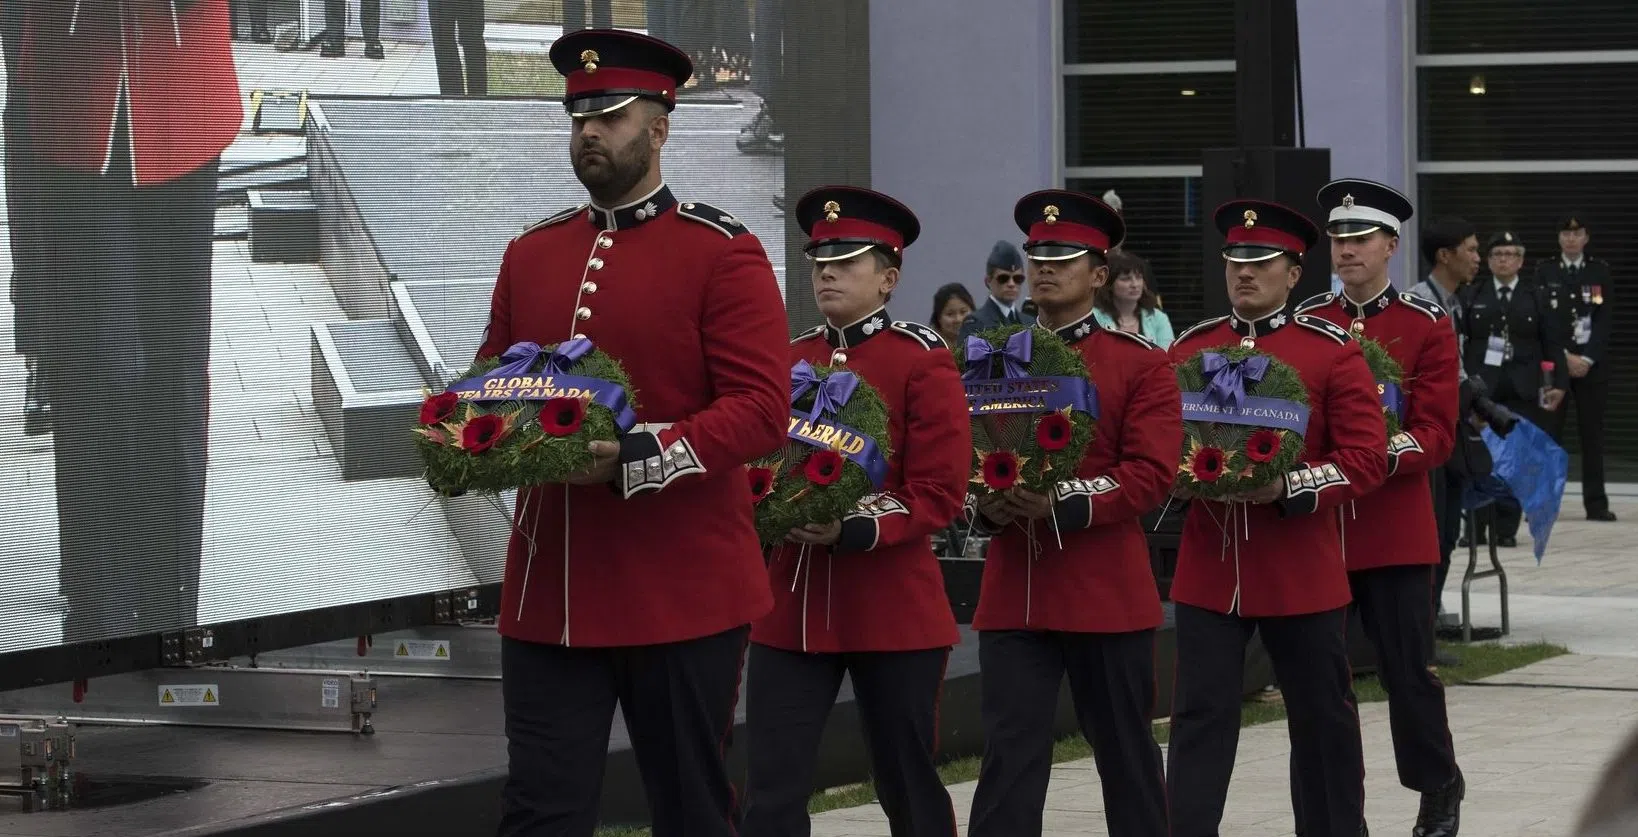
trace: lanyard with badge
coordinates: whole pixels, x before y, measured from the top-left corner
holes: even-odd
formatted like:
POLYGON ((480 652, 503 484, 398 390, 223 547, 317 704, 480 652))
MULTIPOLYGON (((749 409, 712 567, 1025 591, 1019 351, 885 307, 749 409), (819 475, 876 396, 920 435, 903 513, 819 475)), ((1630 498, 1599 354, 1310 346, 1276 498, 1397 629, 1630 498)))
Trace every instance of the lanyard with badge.
POLYGON ((1591 335, 1591 316, 1592 310, 1589 306, 1597 306, 1603 304, 1602 291, 1601 285, 1582 285, 1581 290, 1582 305, 1579 309, 1574 323, 1572 341, 1576 346, 1584 345, 1590 341, 1591 335))
POLYGON ((1513 353, 1508 318, 1509 310, 1505 302, 1499 309, 1499 319, 1489 336, 1483 363, 1486 367, 1499 367, 1512 359, 1513 353))

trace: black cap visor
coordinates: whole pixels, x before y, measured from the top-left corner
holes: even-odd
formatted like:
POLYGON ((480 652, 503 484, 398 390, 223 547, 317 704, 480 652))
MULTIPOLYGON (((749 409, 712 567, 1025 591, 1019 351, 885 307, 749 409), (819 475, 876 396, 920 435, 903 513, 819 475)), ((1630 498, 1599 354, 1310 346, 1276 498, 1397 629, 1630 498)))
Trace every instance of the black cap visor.
POLYGON ((1089 252, 1092 249, 1080 244, 1057 242, 1035 242, 1026 244, 1023 249, 1030 260, 1039 261, 1065 261, 1073 259, 1089 252))
POLYGON ((1230 245, 1223 248, 1221 252, 1226 261, 1238 263, 1253 263, 1265 261, 1281 255, 1289 254, 1296 259, 1300 259, 1299 255, 1275 246, 1247 243, 1230 245))
POLYGON ((650 91, 634 89, 630 90, 609 90, 567 99, 564 103, 565 109, 572 118, 589 118, 609 113, 620 109, 639 99, 646 99, 664 104, 669 111, 673 105, 663 97, 650 91))
POLYGON ((1339 220, 1327 224, 1326 231, 1333 238, 1342 238, 1353 237, 1368 234, 1374 231, 1380 230, 1390 235, 1397 235, 1397 231, 1384 225, 1361 220, 1339 220))
POLYGON ((807 256, 813 261, 820 263, 845 260, 861 255, 875 247, 881 247, 890 252, 891 248, 878 242, 864 239, 832 239, 809 245, 805 249, 807 256))

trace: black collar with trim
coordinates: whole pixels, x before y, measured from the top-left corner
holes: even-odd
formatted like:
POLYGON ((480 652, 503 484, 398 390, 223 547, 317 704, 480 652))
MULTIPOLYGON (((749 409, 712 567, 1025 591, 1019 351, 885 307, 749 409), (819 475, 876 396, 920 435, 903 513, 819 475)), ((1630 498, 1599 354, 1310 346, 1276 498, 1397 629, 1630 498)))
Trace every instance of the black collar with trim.
POLYGON ((587 220, 605 231, 615 231, 632 228, 662 215, 676 206, 678 202, 667 185, 662 183, 655 191, 636 201, 615 208, 604 208, 592 203, 587 208, 587 220))
POLYGON ((872 337, 888 330, 893 322, 885 307, 881 307, 850 324, 840 327, 827 323, 824 327, 824 337, 832 348, 855 348, 872 337))
POLYGON ((1067 343, 1074 343, 1089 336, 1101 328, 1094 308, 1088 311, 1086 315, 1063 326, 1051 329, 1055 335, 1067 343))
POLYGON ((1336 301, 1347 313, 1351 319, 1362 319, 1377 315, 1390 308, 1399 297, 1400 293, 1390 282, 1382 292, 1363 302, 1356 302, 1348 297, 1345 290, 1337 295, 1336 301))
POLYGON ((1283 306, 1273 312, 1258 319, 1245 319, 1237 313, 1230 313, 1228 322, 1234 332, 1243 337, 1261 337, 1266 336, 1290 324, 1293 318, 1287 306, 1283 306))

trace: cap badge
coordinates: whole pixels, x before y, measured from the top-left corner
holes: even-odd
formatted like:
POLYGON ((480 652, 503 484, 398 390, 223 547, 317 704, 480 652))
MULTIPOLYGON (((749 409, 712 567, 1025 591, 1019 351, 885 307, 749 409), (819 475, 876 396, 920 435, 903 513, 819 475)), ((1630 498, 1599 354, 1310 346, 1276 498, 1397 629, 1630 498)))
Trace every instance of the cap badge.
POLYGON ((1258 216, 1254 210, 1246 209, 1243 215, 1244 221, 1244 227, 1249 229, 1255 226, 1258 216))
POLYGON ((823 207, 826 221, 833 223, 839 221, 840 205, 837 201, 832 200, 825 203, 823 207))
POLYGON ((1352 209, 1355 205, 1355 200, 1351 193, 1345 195, 1342 201, 1342 206, 1347 209, 1352 209))
POLYGON ((1503 234, 1503 238, 1504 242, 1511 243, 1514 239, 1513 235, 1509 232, 1503 234))
POLYGON ((1045 218, 1045 223, 1050 225, 1056 223, 1060 214, 1060 210, 1058 206, 1054 205, 1048 205, 1043 208, 1043 214, 1045 218))
POLYGON ((589 74, 595 73, 598 66, 597 62, 600 61, 600 56, 596 50, 587 49, 582 51, 580 55, 580 60, 584 65, 585 72, 589 74))
POLYGON ((1572 230, 1576 230, 1580 229, 1581 225, 1579 221, 1573 217, 1568 220, 1567 229, 1572 230))

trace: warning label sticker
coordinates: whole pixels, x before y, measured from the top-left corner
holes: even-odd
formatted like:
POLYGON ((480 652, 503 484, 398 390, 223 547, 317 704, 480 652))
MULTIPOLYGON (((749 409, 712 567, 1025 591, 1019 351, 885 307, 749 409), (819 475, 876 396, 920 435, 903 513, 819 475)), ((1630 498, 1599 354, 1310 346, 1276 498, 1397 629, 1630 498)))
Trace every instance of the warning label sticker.
POLYGON ((412 640, 400 640, 396 645, 394 654, 395 658, 406 659, 426 659, 446 661, 450 659, 450 643, 446 641, 412 640))
POLYGON ((159 705, 167 707, 182 706, 220 706, 219 689, 216 684, 199 684, 197 685, 162 685, 157 687, 159 705))
POLYGON ((339 708, 340 682, 339 678, 326 678, 322 681, 321 702, 321 708, 339 708))

